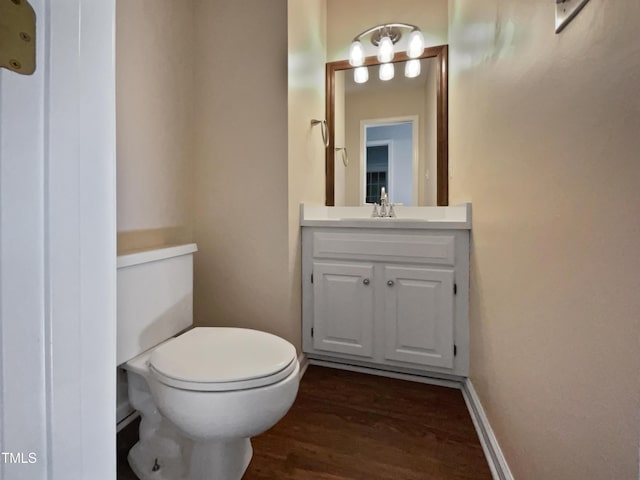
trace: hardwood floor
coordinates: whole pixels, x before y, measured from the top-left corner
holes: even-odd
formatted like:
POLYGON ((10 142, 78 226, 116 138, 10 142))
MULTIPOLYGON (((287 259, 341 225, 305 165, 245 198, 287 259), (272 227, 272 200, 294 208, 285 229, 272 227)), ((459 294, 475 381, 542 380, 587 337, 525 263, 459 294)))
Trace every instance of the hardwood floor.
MULTIPOLYGON (((491 479, 491 475, 460 390, 314 366, 310 366, 302 380, 296 402, 285 418, 269 431, 253 439, 254 456, 243 480, 352 480, 491 479)), ((126 469, 118 468, 124 475, 126 469)))
POLYGON ((491 479, 491 475, 462 395, 459 390, 332 369, 310 366, 304 376, 296 402, 286 417, 267 433, 253 439, 254 457, 243 480, 277 479, 282 480, 348 480, 481 479, 491 479))

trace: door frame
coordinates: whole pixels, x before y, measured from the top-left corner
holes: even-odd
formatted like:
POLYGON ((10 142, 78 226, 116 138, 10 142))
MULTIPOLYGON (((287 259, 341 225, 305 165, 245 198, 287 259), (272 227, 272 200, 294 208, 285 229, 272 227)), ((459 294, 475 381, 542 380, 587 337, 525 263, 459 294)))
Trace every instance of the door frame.
POLYGON ((116 231, 115 138, 115 0, 94 1, 90 0, 29 0, 36 14, 36 72, 28 77, 4 69, 0 70, 0 363, 0 449, 32 460, 28 464, 0 462, 0 478, 22 478, 54 480, 77 478, 112 480, 116 475, 115 428, 116 231))
MULTIPOLYGON (((361 164, 361 169, 360 167, 361 174, 362 192, 361 205, 368 205, 366 201, 367 191, 367 179, 366 179, 368 155, 367 151, 368 147, 381 146, 387 146, 388 159, 387 178, 387 191, 390 191, 389 187, 392 183, 393 176, 394 144, 394 140, 376 140, 369 142, 365 141, 364 152, 364 160, 361 164)), ((388 201, 392 202, 391 197, 388 201)))
MULTIPOLYGON (((365 205, 364 201, 366 190, 366 171, 365 167, 366 157, 367 138, 366 133, 368 127, 389 126, 406 123, 412 123, 412 129, 412 205, 417 207, 419 198, 418 194, 419 186, 419 160, 420 156, 419 145, 419 136, 420 128, 418 115, 401 116, 369 119, 364 119, 360 121, 360 135, 359 139, 360 147, 360 188, 359 197, 361 200, 361 205, 365 205)), ((390 173, 392 168, 390 163, 390 173)))

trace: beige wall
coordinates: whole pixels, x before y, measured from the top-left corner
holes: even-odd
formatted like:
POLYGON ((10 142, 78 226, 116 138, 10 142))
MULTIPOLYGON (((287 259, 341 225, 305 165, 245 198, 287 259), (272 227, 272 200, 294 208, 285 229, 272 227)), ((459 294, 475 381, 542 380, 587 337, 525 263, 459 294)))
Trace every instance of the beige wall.
POLYGON ((288 214, 287 99, 287 0, 242 0, 195 0, 195 29, 197 68, 195 95, 198 100, 195 110, 194 235, 199 247, 195 262, 194 313, 196 324, 252 327, 276 333, 298 344, 299 321, 295 325, 288 314, 290 300, 288 214), (243 32, 259 32, 259 43, 253 34, 240 34, 240 26, 243 32))
POLYGON ((290 293, 288 317, 290 324, 290 339, 300 350, 301 344, 301 266, 300 203, 325 204, 325 151, 320 125, 311 126, 311 119, 325 119, 325 96, 324 67, 326 56, 326 0, 289 0, 288 5, 288 149, 289 175, 288 179, 289 233, 289 265, 288 278, 290 282, 290 293))
POLYGON ((634 0, 591 0, 579 16, 559 35, 554 34, 554 2, 532 2, 512 0, 450 0, 450 159, 454 172, 451 182, 451 203, 473 201, 473 249, 471 271, 471 377, 515 477, 519 480, 638 479, 639 374, 640 362, 640 220, 640 105, 638 93, 640 74, 640 44, 637 39, 640 3, 634 0))
POLYGON ((124 251, 170 243, 190 241, 192 237, 191 227, 192 125, 193 83, 193 10, 190 3, 179 0, 118 0, 116 28, 117 196, 118 251, 124 251))
POLYGON ((311 129, 310 118, 324 118, 324 69, 326 46, 326 0, 269 1, 258 0, 132 1, 118 1, 118 206, 119 248, 120 252, 170 243, 197 241, 199 249, 195 262, 194 320, 200 325, 231 325, 256 328, 276 333, 300 347, 301 305, 299 202, 324 203, 324 148, 318 127, 311 129), (259 45, 253 35, 239 35, 238 26, 249 32, 261 32, 259 45))
MULTIPOLYGON (((327 0, 327 61, 334 61, 347 59, 350 45, 354 37, 363 31, 376 25, 391 22, 402 22, 417 25, 423 32, 427 46, 447 44, 448 15, 447 0, 327 0)), ((375 46, 368 44, 364 44, 366 55, 375 55, 375 46)), ((406 34, 398 45, 397 50, 406 50, 406 34)))

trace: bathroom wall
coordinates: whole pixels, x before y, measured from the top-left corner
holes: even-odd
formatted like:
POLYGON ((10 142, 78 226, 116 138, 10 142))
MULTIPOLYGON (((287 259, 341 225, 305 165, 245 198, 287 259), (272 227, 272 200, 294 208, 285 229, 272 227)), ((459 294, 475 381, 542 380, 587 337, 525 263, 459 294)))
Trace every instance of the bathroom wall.
POLYGON ((301 299, 299 220, 299 202, 324 203, 324 152, 319 127, 311 128, 310 118, 324 118, 324 69, 326 46, 326 0, 284 1, 178 0, 119 0, 117 25, 118 117, 118 242, 120 252, 166 244, 196 241, 200 247, 195 259, 195 320, 199 325, 231 325, 257 328, 279 334, 300 347, 301 299), (241 33, 246 32, 259 32, 259 37, 241 33))
POLYGON ((449 33, 450 53, 450 118, 451 204, 473 201, 473 247, 471 270, 471 378, 513 473, 518 480, 613 479, 638 479, 638 438, 640 402, 639 370, 640 366, 640 255, 636 252, 640 241, 640 134, 640 45, 637 31, 640 3, 634 0, 590 0, 580 15, 559 35, 554 34, 554 2, 529 2, 514 0, 451 0, 449 33))
POLYGON ((192 241, 191 192, 193 147, 192 130, 194 67, 192 26, 194 21, 192 3, 179 0, 117 0, 116 39, 117 173, 117 219, 119 252, 166 244, 192 241))
POLYGON ((300 350, 301 334, 301 243, 299 221, 300 203, 307 203, 321 205, 325 204, 325 148, 322 137, 320 125, 311 126, 311 119, 325 119, 326 14, 326 0, 288 0, 288 151, 289 173, 288 181, 289 231, 289 264, 290 296, 288 317, 291 324, 290 339, 300 350))
POLYGON ((242 0, 195 0, 195 55, 198 60, 194 93, 198 101, 195 107, 194 222, 194 238, 199 247, 194 266, 194 313, 196 324, 206 326, 240 326, 267 330, 293 341, 299 328, 289 317, 290 298, 288 216, 287 61, 287 0, 242 0))
MULTIPOLYGON (((349 46, 354 37, 363 31, 379 24, 394 22, 402 22, 417 25, 423 32, 427 46, 447 44, 448 16, 448 5, 447 0, 327 0, 327 62, 348 59, 349 46)), ((369 55, 375 55, 375 46, 364 44, 365 52, 369 55)), ((405 50, 403 37, 397 50, 405 50)))

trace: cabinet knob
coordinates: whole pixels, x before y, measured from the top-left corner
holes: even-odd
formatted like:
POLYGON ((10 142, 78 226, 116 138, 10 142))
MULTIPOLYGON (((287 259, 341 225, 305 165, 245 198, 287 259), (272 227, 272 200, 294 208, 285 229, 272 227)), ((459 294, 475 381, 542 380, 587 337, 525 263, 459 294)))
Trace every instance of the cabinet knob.
POLYGON ((363 279, 364 286, 365 285, 369 285, 370 281, 368 278, 367 278, 363 279))
POLYGON ((388 286, 392 286, 394 285, 394 281, 392 280, 388 280, 387 283, 388 286))

